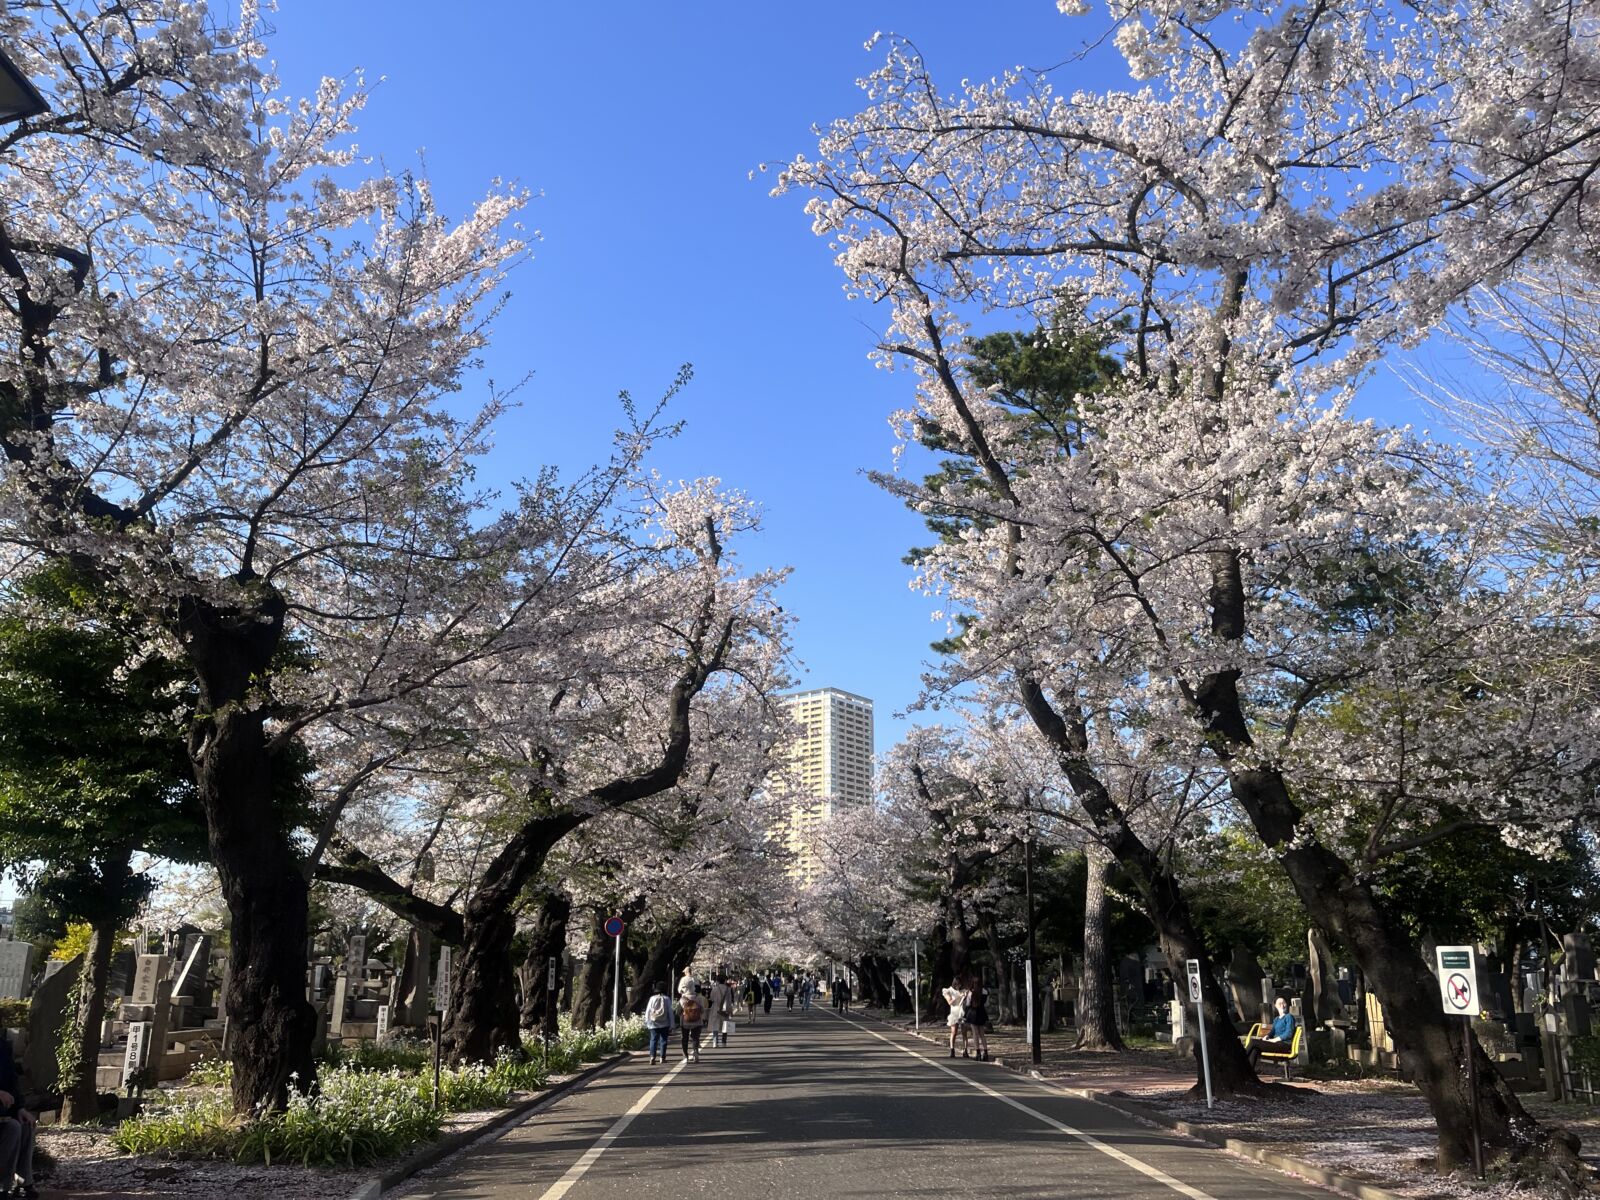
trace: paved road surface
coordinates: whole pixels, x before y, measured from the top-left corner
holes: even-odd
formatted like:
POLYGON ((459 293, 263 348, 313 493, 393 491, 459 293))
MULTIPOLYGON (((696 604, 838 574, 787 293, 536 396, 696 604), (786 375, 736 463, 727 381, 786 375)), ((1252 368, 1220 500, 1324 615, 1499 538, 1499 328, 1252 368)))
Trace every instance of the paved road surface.
POLYGON ((1118 1200, 1270 1200, 1329 1195, 1322 1190, 1132 1121, 1096 1104, 1067 1096, 991 1064, 940 1057, 938 1049, 871 1021, 839 1018, 826 1008, 806 1013, 777 1011, 737 1030, 730 1047, 704 1050, 699 1063, 650 1067, 642 1057, 623 1064, 497 1139, 462 1153, 401 1189, 407 1200, 676 1200, 687 1196, 867 1198, 983 1197, 992 1200, 1082 1196, 1118 1200))

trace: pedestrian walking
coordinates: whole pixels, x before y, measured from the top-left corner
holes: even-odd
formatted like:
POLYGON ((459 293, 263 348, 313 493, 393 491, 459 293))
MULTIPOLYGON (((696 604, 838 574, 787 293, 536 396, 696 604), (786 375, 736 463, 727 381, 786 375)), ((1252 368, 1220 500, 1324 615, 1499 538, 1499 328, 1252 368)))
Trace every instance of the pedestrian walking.
POLYGON ((754 1021, 757 1007, 759 1003, 759 979, 752 973, 745 982, 744 989, 744 998, 750 1021, 754 1021))
POLYGON ((731 988, 725 979, 714 976, 709 991, 708 1008, 713 1048, 726 1044, 722 1030, 726 1010, 731 1012, 731 988))
POLYGON ((786 1011, 793 1011, 796 994, 796 984, 793 976, 790 976, 785 980, 784 991, 786 1002, 786 1011))
POLYGON ((852 989, 848 977, 841 977, 838 983, 840 994, 840 1005, 842 1013, 849 1014, 852 997, 852 989))
POLYGON ((970 1031, 967 1021, 967 1005, 970 997, 967 991, 953 983, 941 992, 948 1005, 947 1024, 949 1031, 949 1057, 954 1058, 957 1035, 961 1034, 963 1041, 962 1058, 969 1057, 968 1042, 970 1031))
POLYGON ((673 1016, 672 1004, 667 992, 666 981, 659 981, 654 986, 654 991, 647 1003, 644 1014, 644 1021, 649 1037, 650 1063, 666 1062, 673 1016))
POLYGON ((699 992, 698 987, 692 976, 686 975, 680 984, 678 1015, 682 1038, 682 1056, 685 1061, 691 1060, 691 1047, 693 1061, 699 1062, 702 1033, 707 1021, 707 1001, 699 992))
POLYGON ((802 982, 800 993, 802 1012, 809 1011, 814 989, 814 979, 808 974, 802 982))
POLYGON ((718 1020, 722 1046, 726 1046, 735 1026, 735 987, 732 977, 723 979, 724 989, 722 1004, 719 1010, 715 1010, 713 1019, 718 1020))
POLYGON ((770 1014, 773 1002, 774 992, 769 979, 761 979, 760 984, 762 1007, 764 1013, 770 1014))
POLYGON ((990 1022, 987 1010, 987 993, 980 975, 974 974, 968 978, 966 1020, 972 1034, 974 1052, 980 1061, 989 1061, 986 1036, 986 1032, 990 1022))

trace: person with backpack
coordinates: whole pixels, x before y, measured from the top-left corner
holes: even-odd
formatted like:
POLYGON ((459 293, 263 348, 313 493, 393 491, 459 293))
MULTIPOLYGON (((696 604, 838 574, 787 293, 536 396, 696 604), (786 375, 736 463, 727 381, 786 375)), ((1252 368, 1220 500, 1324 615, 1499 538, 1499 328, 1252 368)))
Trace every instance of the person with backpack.
POLYGON ((686 974, 680 985, 678 1008, 679 1023, 682 1034, 682 1055, 685 1062, 691 1059, 691 1044, 693 1061, 699 1062, 701 1038, 707 1019, 708 1008, 705 998, 701 996, 693 977, 686 974))
POLYGON ((968 1001, 966 1007, 966 1021, 972 1034, 974 1052, 980 1061, 989 1061, 986 1032, 989 1022, 987 1007, 987 994, 980 974, 974 973, 968 977, 968 1001))
POLYGON ((649 1035, 650 1064, 654 1065, 659 1061, 665 1064, 672 1023, 672 1005, 667 994, 667 983, 659 980, 654 986, 654 993, 647 1002, 644 1014, 644 1022, 649 1035))

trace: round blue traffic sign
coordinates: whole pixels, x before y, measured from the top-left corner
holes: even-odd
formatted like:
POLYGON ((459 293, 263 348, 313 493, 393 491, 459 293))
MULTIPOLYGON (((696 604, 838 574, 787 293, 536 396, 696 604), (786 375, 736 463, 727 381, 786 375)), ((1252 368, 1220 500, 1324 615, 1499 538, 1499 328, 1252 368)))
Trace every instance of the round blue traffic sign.
POLYGON ((625 924, 621 917, 617 916, 612 916, 606 920, 604 927, 605 933, 609 936, 616 937, 621 935, 625 928, 625 924))

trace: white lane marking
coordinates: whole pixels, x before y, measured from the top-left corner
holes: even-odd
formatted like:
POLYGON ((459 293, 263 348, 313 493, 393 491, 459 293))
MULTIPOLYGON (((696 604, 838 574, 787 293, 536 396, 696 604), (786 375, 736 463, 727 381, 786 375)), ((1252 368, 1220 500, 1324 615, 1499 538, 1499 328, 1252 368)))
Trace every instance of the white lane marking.
POLYGON ((567 1171, 561 1178, 541 1195, 539 1200, 558 1200, 574 1187, 598 1159, 623 1133, 632 1122, 655 1098, 688 1063, 686 1059, 679 1062, 637 1100, 632 1107, 613 1124, 567 1171))
POLYGON ((834 1013, 835 1017, 900 1051, 923 1062, 972 1087, 1099 1151, 1192 1200, 1215 1200, 1208 1193, 1193 1187, 1138 1159, 1082 1131, 1070 1126, 958 1072, 847 1017, 834 1013))

